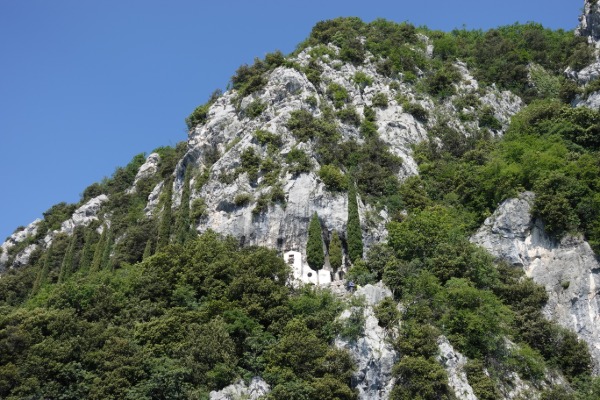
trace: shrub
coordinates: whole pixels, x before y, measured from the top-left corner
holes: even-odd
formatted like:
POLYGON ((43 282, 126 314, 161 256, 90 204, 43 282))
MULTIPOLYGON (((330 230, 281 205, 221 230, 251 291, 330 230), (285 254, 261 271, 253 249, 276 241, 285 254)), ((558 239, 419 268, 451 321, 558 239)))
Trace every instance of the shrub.
POLYGON ((234 205, 238 207, 243 207, 249 204, 252 200, 252 195, 248 193, 237 193, 233 201, 234 205))
POLYGON ((312 167, 312 163, 309 156, 302 150, 297 148, 294 148, 287 154, 286 159, 288 166, 288 171, 293 175, 298 175, 302 173, 307 173, 311 171, 312 167))
POLYGON ((344 87, 339 84, 335 83, 330 83, 327 89, 327 96, 333 103, 335 108, 339 109, 343 107, 343 105, 349 101, 349 96, 347 91, 344 87))
POLYGON ((404 111, 412 115, 416 119, 424 123, 428 121, 429 115, 428 110, 424 108, 421 104, 417 103, 406 102, 402 104, 404 111))
POLYGON ((354 106, 348 104, 346 107, 336 113, 339 119, 343 122, 357 127, 361 124, 360 117, 354 106))
POLYGON ((344 191, 348 189, 347 183, 347 179, 341 171, 336 167, 332 165, 325 165, 319 169, 319 176, 327 188, 332 191, 344 191))
POLYGON ((242 171, 248 173, 248 177, 250 181, 255 181, 258 177, 258 173, 261 162, 260 156, 255 152, 254 148, 250 147, 242 151, 241 158, 241 167, 242 171))
POLYGON ((310 96, 305 99, 305 100, 308 105, 313 108, 316 108, 318 105, 318 101, 316 97, 314 96, 310 96))
POLYGON ((197 220, 202 217, 206 215, 207 211, 207 206, 205 200, 202 198, 197 198, 192 201, 192 203, 190 209, 190 215, 192 219, 196 221, 197 220))
POLYGON ((380 92, 376 94, 375 94, 372 99, 372 105, 373 107, 386 108, 388 105, 389 100, 388 99, 387 95, 384 93, 380 92))
POLYGON ((250 118, 256 118, 261 115, 266 108, 267 108, 267 104, 263 102, 262 102, 258 99, 256 99, 249 104, 245 110, 245 114, 250 118))
POLYGON ((353 77, 353 79, 354 83, 358 86, 361 93, 363 92, 365 88, 373 84, 373 79, 363 72, 361 71, 357 71, 353 77))
POLYGON ((254 132, 254 136, 260 145, 265 146, 263 145, 271 146, 274 148, 279 148, 282 144, 282 140, 280 135, 264 130, 257 130, 254 132))

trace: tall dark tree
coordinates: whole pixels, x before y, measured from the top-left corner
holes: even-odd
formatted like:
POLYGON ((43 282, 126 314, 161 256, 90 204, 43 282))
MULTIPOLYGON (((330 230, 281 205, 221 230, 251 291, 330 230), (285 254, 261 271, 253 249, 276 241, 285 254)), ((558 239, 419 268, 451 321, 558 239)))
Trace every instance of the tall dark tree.
POLYGON ((324 261, 323 241, 321 225, 317 213, 315 212, 312 217, 310 223, 308 232, 307 253, 307 261, 311 269, 319 271, 323 267, 324 261))
POLYGON ((172 218, 172 180, 168 179, 165 183, 163 197, 162 201, 163 205, 163 209, 160 222, 158 234, 157 250, 162 249, 168 245, 170 241, 172 218))
POLYGON ((348 255, 351 262, 361 259, 363 255, 363 248, 362 233, 359 216, 356 189, 355 185, 351 178, 349 178, 348 207, 348 218, 347 233, 348 255))
POLYGON ((182 244, 190 237, 192 231, 191 229, 190 206, 190 183, 192 172, 192 168, 188 165, 186 168, 182 190, 181 203, 177 214, 176 229, 176 241, 182 244))
POLYGON ((332 237, 329 246, 329 262, 334 271, 340 268, 342 264, 342 248, 341 241, 337 232, 337 231, 333 230, 332 237))
POLYGON ((104 252, 104 248, 106 243, 108 227, 104 224, 100 238, 97 244, 95 249, 93 258, 90 269, 92 271, 97 271, 101 269, 101 266, 104 252))

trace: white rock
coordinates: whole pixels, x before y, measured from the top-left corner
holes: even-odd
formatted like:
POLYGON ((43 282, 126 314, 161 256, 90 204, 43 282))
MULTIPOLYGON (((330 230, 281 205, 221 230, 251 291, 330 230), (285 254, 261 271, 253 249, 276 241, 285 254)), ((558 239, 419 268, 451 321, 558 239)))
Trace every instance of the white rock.
POLYGON ((546 288, 549 300, 543 311, 546 317, 573 331, 588 344, 593 360, 595 373, 600 372, 600 300, 597 295, 600 291, 600 265, 596 256, 587 242, 578 237, 567 235, 559 243, 546 234, 540 220, 532 220, 530 213, 534 198, 533 193, 525 192, 517 199, 510 199, 503 202, 492 216, 488 218, 471 240, 487 249, 491 254, 515 266, 522 267, 527 276, 546 288))
MULTIPOLYGON (((37 234, 38 225, 43 221, 40 219, 36 219, 26 227, 10 235, 0 246, 2 250, 0 256, 0 272, 2 272, 7 266, 9 259, 8 253, 10 248, 24 241, 28 238, 37 234)), ((24 250, 28 250, 27 252, 23 251, 24 254, 20 257, 16 254, 15 260, 21 265, 26 264, 29 259, 29 256, 34 249, 30 249, 29 247, 24 250)))
POLYGON ((468 381, 464 368, 467 363, 467 358, 457 351, 452 346, 445 336, 440 336, 437 341, 439 352, 437 359, 447 372, 449 385, 458 400, 477 400, 472 388, 468 381))
MULTIPOLYGON (((398 359, 398 355, 391 344, 390 337, 395 332, 389 332, 378 325, 378 320, 374 314, 373 307, 386 297, 391 297, 391 291, 379 282, 377 285, 368 285, 358 288, 354 294, 357 298, 364 297, 366 305, 363 309, 363 315, 365 319, 364 336, 359 338, 355 341, 348 341, 342 338, 336 338, 335 346, 342 349, 347 349, 355 360, 357 367, 353 380, 353 386, 359 391, 359 400, 387 400, 393 387, 394 381, 392 375, 392 368, 398 359)), ((351 315, 352 310, 345 310, 340 317, 342 321, 351 315)))
POLYGON ((76 209, 71 218, 63 222, 59 232, 71 235, 76 227, 89 225, 93 221, 98 220, 97 214, 103 204, 108 200, 108 195, 103 194, 91 199, 86 203, 77 209, 76 209))
POLYGON ((139 168, 134 180, 132 187, 127 190, 128 195, 135 192, 137 183, 141 180, 153 176, 158 170, 158 166, 160 162, 160 155, 157 153, 151 153, 146 159, 144 163, 139 168))
POLYGON ((241 380, 234 384, 230 385, 219 391, 211 391, 209 395, 209 400, 258 400, 270 392, 270 387, 261 377, 254 377, 248 386, 243 380, 241 380))

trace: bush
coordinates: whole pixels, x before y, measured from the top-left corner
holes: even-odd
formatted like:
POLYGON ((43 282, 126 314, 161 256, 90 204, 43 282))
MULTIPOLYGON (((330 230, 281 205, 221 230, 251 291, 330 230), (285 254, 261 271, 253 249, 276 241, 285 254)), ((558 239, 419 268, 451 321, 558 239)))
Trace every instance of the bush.
POLYGON ((254 132, 254 136, 260 145, 264 146, 265 145, 275 148, 279 148, 282 144, 282 140, 280 135, 264 130, 257 130, 254 132))
POLYGON ((372 99, 372 105, 373 107, 386 108, 388 105, 389 100, 386 94, 381 92, 375 94, 372 99))
POLYGON ((312 163, 310 157, 302 149, 294 148, 287 154, 286 159, 288 166, 288 170, 291 174, 295 176, 304 173, 309 173, 312 169, 312 163))
POLYGON ((342 122, 358 127, 361 123, 359 115, 354 107, 354 106, 349 105, 337 112, 337 116, 342 122))
POLYGON ((343 107, 345 103, 349 102, 349 97, 348 93, 344 87, 339 84, 335 83, 330 83, 327 89, 327 96, 333 103, 335 108, 339 109, 343 107))
POLYGON ((233 201, 234 205, 238 207, 243 207, 249 204, 252 200, 252 195, 248 193, 237 193, 233 201))
POLYGON ((357 71, 353 77, 353 79, 354 83, 358 86, 361 93, 363 92, 365 88, 373 84, 373 79, 363 72, 361 71, 357 71))
POLYGON ((319 177, 323 182, 328 190, 335 191, 343 191, 347 190, 348 186, 348 180, 340 170, 336 167, 332 165, 325 165, 320 168, 318 173, 319 177))
POLYGON ((428 122, 429 114, 428 110, 424 108, 421 104, 417 103, 406 102, 402 104, 404 111, 412 115, 416 119, 424 123, 428 122))
POLYGON ((249 104, 245 110, 245 114, 250 118, 256 118, 260 116, 267 107, 266 103, 262 102, 258 99, 256 99, 249 104))

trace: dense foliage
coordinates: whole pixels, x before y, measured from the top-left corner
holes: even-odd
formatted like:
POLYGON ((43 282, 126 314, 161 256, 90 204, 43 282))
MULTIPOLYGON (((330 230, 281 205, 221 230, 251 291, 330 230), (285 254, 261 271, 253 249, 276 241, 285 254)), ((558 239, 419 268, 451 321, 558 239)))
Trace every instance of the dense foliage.
MULTIPOLYGON (((275 202, 284 208, 286 200, 281 178, 315 172, 330 194, 348 193, 347 232, 333 232, 326 249, 332 269, 340 269, 345 255, 351 266, 346 277, 360 285, 382 280, 395 294, 379 303, 373 311, 401 357, 394 369, 393 399, 453 399, 446 372, 437 359, 439 341, 445 338, 469 360, 464 372, 479 399, 497 399, 516 374, 543 390, 542 399, 591 399, 600 396, 600 382, 592 377, 589 351, 575 334, 545 319, 541 310, 549 299, 545 291, 512 267, 497 262, 467 239, 500 202, 527 190, 536 193, 532 212, 557 241, 567 234, 582 234, 598 254, 600 246, 600 112, 566 105, 577 94, 587 95, 600 87, 591 83, 584 91, 561 75, 565 67, 581 68, 591 60, 590 46, 570 32, 548 30, 537 24, 517 24, 484 32, 460 30, 445 33, 379 19, 367 24, 354 17, 319 22, 298 51, 310 48, 311 61, 302 68, 277 52, 240 67, 231 80, 236 110, 243 118, 260 118, 268 105, 255 98, 241 111, 242 99, 263 89, 272 70, 284 65, 304 72, 320 95, 305 99, 309 109, 294 110, 285 124, 297 144, 284 150, 282 134, 256 129, 250 145, 239 152, 239 167, 218 177, 226 185, 245 173, 251 187, 267 186, 258 199, 243 190, 229 199, 232 209, 255 203, 252 213, 257 218, 275 202), (375 93, 359 115, 343 85, 322 80, 318 57, 360 65, 372 54, 378 73, 390 78, 390 86, 414 85, 416 99, 375 93), (379 136, 376 115, 394 100, 428 128, 430 139, 414 148, 420 174, 400 183, 397 178, 402 163, 379 136), (456 96, 456 84, 462 79, 454 60, 464 61, 482 86, 495 84, 521 96, 529 105, 516 115, 502 139, 490 135, 504 126, 475 94, 456 96), (385 208, 391 218, 388 242, 374 245, 364 258, 362 234, 373 215, 359 216, 358 197, 378 212, 385 208), (439 111, 424 108, 419 93, 456 108, 461 122, 477 120, 477 128, 466 137, 448 124, 439 111), (548 375, 562 374, 569 384, 554 388, 548 375), (434 42, 434 54, 429 58, 422 32, 434 42)), ((41 241, 47 233, 59 228, 78 206, 103 193, 110 197, 99 213, 101 220, 67 234, 56 234, 47 249, 34 251, 27 267, 4 273, 0 282, 0 397, 8 399, 36 398, 67 399, 207 399, 208 393, 240 379, 262 376, 273 387, 268 399, 356 399, 356 391, 351 390, 354 361, 348 353, 331 346, 336 335, 356 341, 365 332, 362 308, 355 305, 345 325, 336 321, 345 305, 324 289, 288 286, 289 270, 275 250, 240 246, 237 240, 208 232, 198 237, 193 227, 208 214, 206 202, 196 194, 211 177, 209 167, 221 157, 219 148, 204 149, 202 171, 186 164, 174 184, 175 168, 187 149, 184 143, 154 150, 161 156, 157 173, 133 183, 145 156, 140 154, 110 177, 85 189, 78 204, 59 203, 46 211, 37 233, 9 250, 9 261, 29 244, 41 241), (158 184, 163 186, 152 217, 144 211, 149 194, 158 184), (180 202, 174 204, 173 190, 182 182, 180 202)), ((307 259, 310 267, 320 270, 325 262, 322 226, 315 212, 308 228, 307 259)), ((217 91, 186 119, 188 130, 204 123, 221 93, 217 91)), ((351 78, 363 95, 374 80, 361 70, 351 78)))

